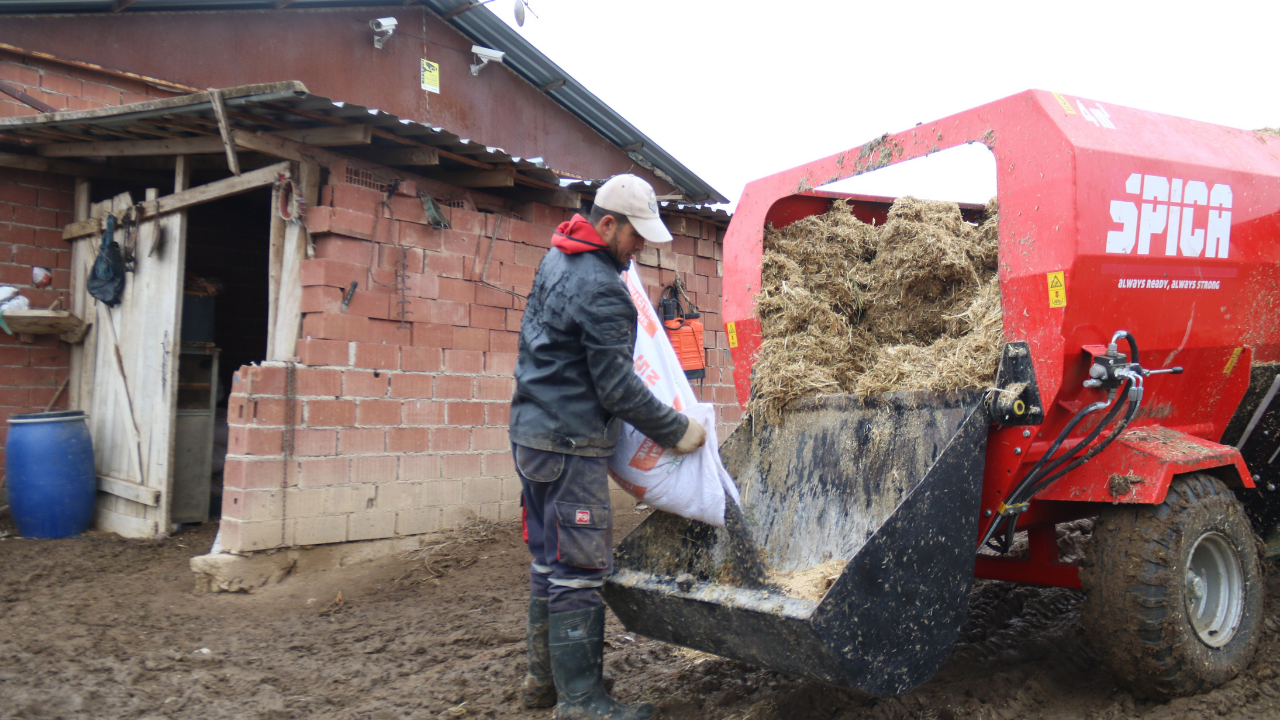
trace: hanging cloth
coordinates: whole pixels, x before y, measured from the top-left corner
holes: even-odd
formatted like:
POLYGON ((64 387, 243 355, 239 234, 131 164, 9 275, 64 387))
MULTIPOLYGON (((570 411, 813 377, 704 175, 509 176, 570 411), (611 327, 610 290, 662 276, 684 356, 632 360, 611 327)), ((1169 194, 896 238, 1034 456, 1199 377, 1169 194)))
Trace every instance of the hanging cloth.
POLYGON ((113 307, 119 303, 125 284, 125 275, 124 262, 120 248, 114 239, 116 218, 109 214, 106 219, 106 224, 98 254, 90 274, 87 285, 89 294, 109 307, 113 307))

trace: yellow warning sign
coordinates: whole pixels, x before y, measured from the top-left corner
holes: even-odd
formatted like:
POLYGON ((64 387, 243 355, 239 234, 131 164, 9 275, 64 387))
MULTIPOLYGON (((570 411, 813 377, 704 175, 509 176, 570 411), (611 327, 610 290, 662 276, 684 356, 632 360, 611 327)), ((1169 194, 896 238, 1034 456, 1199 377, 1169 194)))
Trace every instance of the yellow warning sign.
POLYGON ((424 58, 421 61, 421 85, 422 89, 428 92, 440 94, 440 67, 438 63, 434 63, 424 58))
POLYGON ((1067 114, 1073 115, 1078 114, 1071 105, 1070 101, 1061 95, 1053 92, 1055 98, 1067 114))
POLYGON ((1066 297, 1064 271, 1053 272, 1047 273, 1047 277, 1049 298, 1049 306, 1052 308, 1058 308, 1065 307, 1067 302, 1066 297))
POLYGON ((1223 374, 1229 374, 1234 370, 1241 355, 1243 348, 1241 347, 1236 347, 1232 352, 1225 367, 1224 366, 1223 374))
POLYGON ((730 348, 736 348, 738 345, 738 341, 736 331, 736 324, 733 322, 728 322, 726 326, 728 341, 730 348))

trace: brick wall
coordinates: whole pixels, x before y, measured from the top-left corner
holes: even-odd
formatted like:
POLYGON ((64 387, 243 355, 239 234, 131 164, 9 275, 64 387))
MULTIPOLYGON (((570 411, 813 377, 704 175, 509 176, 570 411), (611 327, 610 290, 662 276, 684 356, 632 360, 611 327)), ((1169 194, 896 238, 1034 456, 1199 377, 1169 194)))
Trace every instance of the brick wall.
MULTIPOLYGON (((86 110, 147 101, 176 94, 135 80, 78 68, 0 50, 0 80, 16 86, 34 98, 44 102, 58 110, 86 110)), ((39 114, 36 110, 7 95, 0 93, 0 118, 39 114)))
MULTIPOLYGON (((231 433, 225 476, 222 534, 224 550, 241 551, 421 534, 457 524, 473 513, 492 519, 516 518, 520 490, 510 457, 507 427, 523 301, 509 293, 527 295, 555 226, 573 213, 533 204, 522 207, 520 221, 447 207, 452 229, 432 230, 411 186, 391 198, 391 213, 378 217, 382 192, 332 180, 306 218, 315 241, 315 258, 304 262, 302 284, 304 320, 293 384, 295 427, 291 455, 284 455, 287 369, 282 364, 241 368, 236 376, 229 414, 231 433), (395 265, 405 262, 406 323, 401 327, 395 265), (344 313, 341 299, 353 281, 359 286, 344 313)), ((720 245, 715 227, 695 220, 667 219, 678 237, 669 247, 645 249, 640 272, 654 301, 679 272, 705 316, 708 376, 701 386, 703 400, 718 403, 722 437, 739 421, 725 336, 720 319, 720 245)), ((331 169, 331 178, 343 178, 340 168, 331 169)))

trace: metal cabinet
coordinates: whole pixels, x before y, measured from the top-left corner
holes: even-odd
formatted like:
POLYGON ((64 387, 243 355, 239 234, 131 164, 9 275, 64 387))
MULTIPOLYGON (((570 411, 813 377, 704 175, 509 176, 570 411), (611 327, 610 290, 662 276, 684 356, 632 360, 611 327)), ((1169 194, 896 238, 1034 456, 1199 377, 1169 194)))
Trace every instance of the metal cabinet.
POLYGON ((209 513, 217 397, 219 349, 208 343, 182 343, 178 368, 178 389, 173 466, 173 487, 171 497, 171 521, 175 523, 198 523, 207 521, 209 513))

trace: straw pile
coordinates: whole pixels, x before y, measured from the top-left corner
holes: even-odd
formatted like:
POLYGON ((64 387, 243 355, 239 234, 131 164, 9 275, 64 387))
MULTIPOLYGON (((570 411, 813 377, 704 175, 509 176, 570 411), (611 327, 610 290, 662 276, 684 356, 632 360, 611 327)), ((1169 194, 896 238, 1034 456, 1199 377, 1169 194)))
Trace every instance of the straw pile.
POLYGON ((758 311, 762 327, 762 344, 754 370, 751 413, 779 423, 786 407, 794 399, 814 395, 855 393, 861 396, 912 390, 942 392, 992 383, 1003 342, 997 258, 997 208, 993 198, 980 226, 963 221, 957 204, 904 197, 894 203, 883 226, 867 225, 853 216, 845 203, 837 200, 829 211, 766 233, 758 311))

